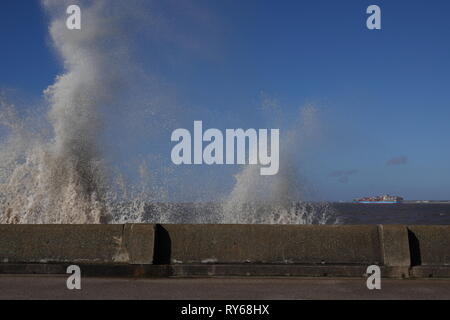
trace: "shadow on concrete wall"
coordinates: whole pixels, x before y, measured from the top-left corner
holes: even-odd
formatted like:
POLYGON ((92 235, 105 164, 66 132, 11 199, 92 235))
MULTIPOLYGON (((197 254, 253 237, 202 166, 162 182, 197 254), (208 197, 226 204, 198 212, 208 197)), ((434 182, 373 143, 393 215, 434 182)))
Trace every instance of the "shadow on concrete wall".
POLYGON ((408 229, 408 233, 409 245, 410 252, 411 266, 418 266, 422 264, 421 257, 421 252, 419 239, 417 237, 412 231, 408 229))
POLYGON ((171 251, 172 243, 168 231, 161 225, 155 225, 155 238, 154 253, 154 257, 153 264, 166 265, 171 263, 171 251))

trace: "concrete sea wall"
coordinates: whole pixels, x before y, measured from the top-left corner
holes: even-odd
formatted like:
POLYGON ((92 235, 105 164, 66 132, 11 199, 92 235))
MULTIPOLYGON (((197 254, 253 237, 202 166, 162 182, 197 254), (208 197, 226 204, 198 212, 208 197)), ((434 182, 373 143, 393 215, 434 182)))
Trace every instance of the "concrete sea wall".
POLYGON ((450 226, 363 225, 359 226, 273 225, 172 225, 126 224, 122 225, 0 225, 0 273, 65 273, 65 268, 71 264, 79 264, 86 275, 114 276, 326 276, 337 276, 360 277, 364 276, 368 265, 380 265, 383 277, 450 277, 450 226))

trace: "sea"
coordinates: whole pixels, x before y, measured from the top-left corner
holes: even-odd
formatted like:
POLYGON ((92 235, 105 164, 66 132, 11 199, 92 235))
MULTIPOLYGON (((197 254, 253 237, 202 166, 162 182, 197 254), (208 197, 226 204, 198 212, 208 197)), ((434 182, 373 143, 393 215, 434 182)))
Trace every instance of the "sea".
MULTIPOLYGON (((351 225, 393 224, 412 225, 450 225, 450 202, 428 203, 373 204, 345 203, 328 202, 324 203, 303 202, 301 203, 294 203, 287 207, 281 207, 270 205, 247 205, 238 215, 234 212, 224 212, 222 204, 216 203, 157 203, 147 204, 143 214, 139 222, 156 223, 207 224, 223 223, 228 224, 318 224, 351 225), (230 215, 236 217, 230 220, 230 215)), ((121 220, 115 222, 128 222, 121 220)))
POLYGON ((348 203, 332 203, 331 206, 334 210, 340 224, 393 224, 416 225, 450 225, 450 202, 441 202, 439 203, 410 203, 388 204, 370 204, 348 203))

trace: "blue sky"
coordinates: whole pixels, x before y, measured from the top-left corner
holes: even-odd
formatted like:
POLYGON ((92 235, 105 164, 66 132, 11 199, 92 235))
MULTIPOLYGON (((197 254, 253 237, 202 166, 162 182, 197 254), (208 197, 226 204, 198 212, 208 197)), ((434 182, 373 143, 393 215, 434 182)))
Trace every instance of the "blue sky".
MULTIPOLYGON (((307 181, 317 192, 317 197, 330 200, 347 200, 368 194, 391 193, 401 195, 409 199, 450 199, 450 18, 450 2, 444 0, 384 1, 342 0, 270 1, 252 0, 212 1, 198 0, 189 5, 173 2, 164 9, 171 24, 163 42, 150 37, 140 41, 136 36, 136 59, 144 70, 170 85, 182 105, 208 111, 202 120, 210 127, 266 126, 257 110, 262 92, 278 101, 286 118, 292 117, 302 105, 313 104, 320 110, 321 136, 313 138, 298 152, 304 154, 299 165, 307 181), (366 8, 372 4, 380 5, 382 12, 382 31, 369 31, 366 27, 366 8)), ((0 6, 0 35, 2 42, 0 53, 0 88, 16 89, 32 97, 38 97, 63 69, 49 44, 47 18, 37 1, 4 0, 0 6)))

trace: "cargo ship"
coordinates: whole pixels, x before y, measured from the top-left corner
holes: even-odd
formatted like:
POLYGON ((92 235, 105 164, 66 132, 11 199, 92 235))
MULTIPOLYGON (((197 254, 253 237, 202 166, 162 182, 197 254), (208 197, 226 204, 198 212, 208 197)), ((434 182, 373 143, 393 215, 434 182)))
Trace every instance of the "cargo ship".
POLYGON ((403 202, 405 200, 401 197, 397 196, 385 195, 381 195, 383 196, 369 197, 364 197, 359 199, 355 199, 354 202, 364 204, 398 204, 403 202))

